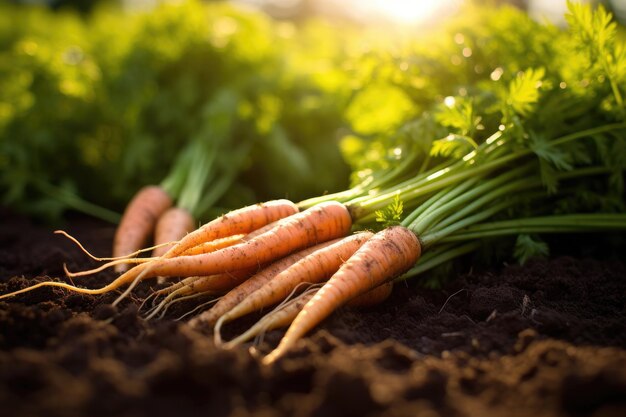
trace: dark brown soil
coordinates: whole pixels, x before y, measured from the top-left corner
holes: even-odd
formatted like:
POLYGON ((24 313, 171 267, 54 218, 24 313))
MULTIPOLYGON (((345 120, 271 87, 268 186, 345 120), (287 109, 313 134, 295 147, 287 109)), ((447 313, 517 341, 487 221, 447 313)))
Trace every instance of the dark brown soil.
MULTIPOLYGON (((244 348, 227 351, 214 347, 210 338, 173 319, 145 322, 137 314, 139 299, 150 291, 147 284, 137 289, 135 297, 116 309, 108 306, 118 293, 100 296, 75 295, 56 289, 41 289, 0 303, 0 409, 5 416, 297 416, 583 416, 626 416, 626 264, 617 260, 559 256, 548 261, 536 261, 524 266, 506 266, 460 275, 442 291, 426 290, 416 285, 397 286, 392 298, 379 307, 365 311, 344 310, 335 314, 282 361, 271 367, 262 367, 255 352, 266 352, 278 342, 282 332, 269 333, 257 351, 244 348)), ((63 279, 63 262, 72 270, 94 266, 65 239, 8 212, 0 210, 0 294, 49 278, 63 279)), ((112 227, 78 216, 67 229, 97 254, 107 254, 113 232, 112 227)), ((94 277, 74 279, 92 287, 113 278, 113 273, 102 273, 94 277)), ((172 316, 192 306, 181 304, 172 316)))

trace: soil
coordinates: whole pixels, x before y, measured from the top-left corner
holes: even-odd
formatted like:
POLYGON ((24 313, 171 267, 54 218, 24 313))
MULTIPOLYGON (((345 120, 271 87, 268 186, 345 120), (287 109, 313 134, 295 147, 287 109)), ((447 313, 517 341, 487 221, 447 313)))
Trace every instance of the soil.
MULTIPOLYGON (((468 268, 442 290, 427 290, 414 283, 397 286, 391 298, 382 305, 365 310, 342 310, 333 315, 282 360, 270 367, 261 366, 259 357, 277 344, 282 332, 269 332, 260 346, 225 350, 215 347, 208 333, 197 332, 174 318, 194 305, 182 303, 163 320, 144 321, 137 313, 140 300, 151 288, 143 283, 126 302, 116 308, 109 306, 119 293, 97 296, 75 295, 59 289, 44 288, 0 302, 0 409, 5 416, 266 416, 608 416, 626 416, 626 264, 613 256, 602 256, 600 249, 591 256, 568 250, 548 260, 535 260, 523 266, 504 265, 473 272, 468 268)), ((72 271, 95 266, 75 246, 49 229, 4 210, 0 212, 0 294, 51 278, 64 280, 63 263, 72 271)), ((66 229, 97 254, 107 254, 113 235, 113 227, 84 217, 74 217, 66 229)), ((91 276, 74 280, 92 288, 115 277, 110 271, 91 276)), ((254 322, 253 318, 230 327, 231 334, 254 322)))

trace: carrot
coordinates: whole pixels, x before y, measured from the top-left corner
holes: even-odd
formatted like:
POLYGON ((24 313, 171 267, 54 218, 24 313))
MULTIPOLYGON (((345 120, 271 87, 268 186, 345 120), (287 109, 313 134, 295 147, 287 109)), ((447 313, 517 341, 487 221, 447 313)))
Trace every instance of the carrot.
POLYGON ((283 304, 267 314, 246 331, 230 341, 224 344, 224 348, 229 349, 234 347, 252 338, 260 335, 270 330, 276 329, 289 326, 302 309, 315 294, 318 288, 312 288, 283 304))
POLYGON ((183 239, 162 256, 166 258, 171 258, 179 255, 188 249, 203 243, 216 239, 243 233, 248 233, 282 218, 289 216, 298 212, 297 206, 289 200, 275 200, 267 202, 245 207, 228 213, 204 225, 190 234, 186 235, 183 239))
POLYGON ((226 247, 235 245, 235 244, 251 240, 253 238, 270 230, 277 225, 278 221, 276 221, 266 225, 247 234, 239 234, 204 242, 198 245, 184 251, 181 255, 194 255, 212 252, 226 247))
POLYGON ((347 306, 356 308, 369 307, 379 304, 386 300, 391 294, 393 290, 393 281, 388 281, 376 287, 365 293, 354 298, 347 303, 347 306))
MULTIPOLYGON (((156 224, 154 239, 155 246, 164 243, 178 241, 195 229, 195 221, 190 212, 183 208, 177 207, 171 207, 160 216, 156 224)), ((173 247, 174 243, 169 245, 159 246, 152 251, 152 257, 160 257, 173 247)))
POLYGON ((198 278, 186 285, 190 293, 211 291, 215 293, 222 293, 231 290, 245 281, 259 271, 260 267, 256 266, 243 269, 237 271, 229 272, 207 276, 195 277, 198 278))
POLYGON ((321 242, 344 236, 351 230, 351 217, 345 206, 335 202, 326 202, 281 220, 274 228, 248 241, 207 254, 157 259, 153 261, 141 264, 128 271, 106 286, 96 289, 86 289, 59 282, 43 282, 27 288, 0 296, 2 299, 45 286, 55 286, 86 294, 102 294, 116 289, 126 284, 133 284, 143 278, 159 276, 178 276, 209 275, 252 267, 276 260, 288 254, 321 242))
MULTIPOLYGON (((298 314, 314 295, 320 289, 313 287, 285 303, 280 305, 262 318, 250 328, 224 345, 226 349, 234 347, 254 337, 261 335, 267 331, 289 326, 298 314)), ((387 282, 351 300, 347 305, 351 307, 369 307, 381 303, 391 294, 393 286, 393 282, 387 282)))
POLYGON ((159 304, 149 311, 146 319, 150 319, 162 309, 167 308, 168 304, 174 301, 178 298, 194 294, 217 295, 231 290, 239 285, 255 273, 259 268, 253 267, 237 271, 207 276, 201 276, 189 277, 171 286, 154 293, 158 295, 167 295, 159 304))
POLYGON ((305 306, 295 319, 276 349, 264 358, 263 362, 270 365, 296 343, 295 342, 336 309, 356 297, 406 271, 415 264, 421 253, 421 245, 415 234, 408 229, 400 226, 395 226, 383 230, 372 237, 334 274, 305 306))
POLYGON ((239 285, 223 296, 221 300, 211 309, 192 319, 189 323, 192 327, 198 327, 202 325, 214 325, 220 317, 242 302, 247 296, 260 288, 276 276, 310 254, 326 246, 329 246, 339 240, 334 240, 325 242, 289 255, 271 264, 239 285))
POLYGON ((331 244, 314 251, 289 267, 274 277, 257 290, 250 294, 236 306, 220 317, 215 326, 215 333, 218 334, 222 325, 227 322, 279 302, 289 296, 292 291, 299 285, 303 283, 318 283, 326 280, 336 272, 346 259, 350 258, 367 240, 374 235, 370 232, 362 232, 339 240, 331 244))
MULTIPOLYGON (((180 207, 171 207, 162 214, 159 218, 156 225, 154 239, 154 243, 159 246, 153 250, 152 257, 160 257, 175 245, 176 242, 195 229, 195 220, 189 211, 180 207), (170 245, 166 243, 171 242, 170 245)), ((165 282, 165 278, 159 277, 157 282, 160 284, 165 282)))
POLYGON ((232 246, 236 244, 241 243, 246 235, 242 234, 235 234, 237 235, 228 236, 223 238, 219 238, 211 241, 205 242, 190 248, 184 251, 181 255, 187 256, 196 255, 214 252, 220 249, 227 247, 232 246))
MULTIPOLYGON (((148 238, 153 232, 156 222, 160 215, 172 205, 172 200, 168 194, 161 188, 157 186, 146 186, 141 189, 133 198, 126 208, 115 234, 113 248, 113 257, 122 257, 134 252, 141 248, 145 243, 148 238)), ((116 272, 124 272, 128 267, 124 264, 115 265, 116 272)))

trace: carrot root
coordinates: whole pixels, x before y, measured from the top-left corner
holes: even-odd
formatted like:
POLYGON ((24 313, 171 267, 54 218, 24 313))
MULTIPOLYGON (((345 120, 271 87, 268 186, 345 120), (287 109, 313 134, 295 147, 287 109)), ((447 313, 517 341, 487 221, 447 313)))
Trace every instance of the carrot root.
POLYGON ((277 348, 263 359, 263 363, 271 364, 283 355, 304 335, 341 305, 404 272, 413 266, 417 261, 421 253, 421 245, 414 233, 408 229, 400 226, 394 226, 379 232, 370 239, 334 274, 305 306, 295 319, 282 339, 277 348))

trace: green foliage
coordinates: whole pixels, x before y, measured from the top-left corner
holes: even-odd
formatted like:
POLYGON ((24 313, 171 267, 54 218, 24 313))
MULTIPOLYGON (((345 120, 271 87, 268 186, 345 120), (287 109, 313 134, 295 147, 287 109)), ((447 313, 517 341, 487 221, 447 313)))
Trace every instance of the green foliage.
POLYGON ((506 120, 511 117, 511 113, 524 117, 528 116, 534 109, 539 100, 539 89, 542 85, 542 80, 546 72, 541 68, 535 70, 530 68, 522 72, 519 72, 513 80, 509 83, 508 88, 505 93, 503 99, 505 106, 503 112, 506 120))
POLYGON ((430 153, 433 156, 454 157, 456 160, 461 158, 477 147, 476 143, 469 137, 465 136, 450 134, 444 138, 433 141, 430 153))
POLYGON ((522 234, 517 237, 515 248, 514 255, 520 264, 526 263, 529 259, 539 257, 546 257, 549 253, 548 245, 544 242, 525 234, 522 234))
POLYGON ((586 55, 588 68, 596 69, 610 83, 618 111, 623 117, 625 109, 621 89, 626 79, 626 49, 623 44, 616 43, 616 25, 611 16, 601 4, 594 11, 589 6, 579 3, 568 1, 568 12, 566 19, 570 27, 576 49, 586 55))
POLYGON ((383 228, 399 224, 403 217, 403 203, 400 199, 400 197, 398 193, 391 203, 386 207, 382 210, 375 211, 376 218, 376 222, 382 224, 383 228))
MULTIPOLYGON (((62 195, 74 195, 108 208, 121 209, 141 185, 161 182, 173 168, 178 153, 193 140, 204 138, 222 150, 215 163, 222 166, 240 166, 244 172, 236 178, 238 193, 215 203, 232 207, 264 199, 288 196, 302 198, 343 187, 349 173, 336 145, 336 131, 342 124, 341 117, 346 100, 329 92, 328 80, 301 62, 307 54, 300 48, 314 33, 293 31, 261 14, 224 5, 189 1, 163 4, 149 12, 133 13, 103 7, 84 17, 67 12, 53 13, 40 8, 0 6, 0 177, 3 203, 40 217, 53 218, 69 207, 78 208, 62 195), (231 118, 228 103, 221 103, 220 93, 229 88, 237 97, 237 113, 225 142, 219 138, 231 118), (294 180, 286 183, 282 156, 265 150, 276 146, 276 132, 280 132, 290 160, 287 166, 298 169, 286 176, 294 180), (47 193, 44 185, 55 187, 63 193, 47 193), (252 147, 244 158, 235 150, 252 147)), ((337 51, 316 53, 317 62, 332 68, 337 51)))

